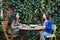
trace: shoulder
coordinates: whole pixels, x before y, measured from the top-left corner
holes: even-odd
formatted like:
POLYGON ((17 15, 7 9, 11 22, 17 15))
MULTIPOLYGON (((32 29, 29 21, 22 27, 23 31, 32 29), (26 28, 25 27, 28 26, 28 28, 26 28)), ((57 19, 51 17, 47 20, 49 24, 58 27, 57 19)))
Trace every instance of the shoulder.
POLYGON ((52 26, 52 20, 48 20, 48 24, 50 25, 51 24, 52 26))
POLYGON ((48 24, 52 24, 52 22, 53 21, 49 20, 45 23, 48 24))
POLYGON ((48 22, 52 22, 52 20, 48 20, 48 22))

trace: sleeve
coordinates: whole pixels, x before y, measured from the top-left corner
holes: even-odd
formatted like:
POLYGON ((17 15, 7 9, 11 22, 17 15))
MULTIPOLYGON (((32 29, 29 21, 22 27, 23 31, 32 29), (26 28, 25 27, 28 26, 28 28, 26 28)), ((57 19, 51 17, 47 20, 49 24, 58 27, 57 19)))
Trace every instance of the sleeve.
POLYGON ((21 23, 17 22, 17 26, 21 26, 21 23))
POLYGON ((18 23, 17 26, 21 26, 21 23, 18 23))
POLYGON ((52 27, 52 22, 46 22, 45 27, 47 29, 51 29, 52 27))
POLYGON ((17 28, 14 24, 14 20, 11 24, 11 28, 13 29, 17 28))

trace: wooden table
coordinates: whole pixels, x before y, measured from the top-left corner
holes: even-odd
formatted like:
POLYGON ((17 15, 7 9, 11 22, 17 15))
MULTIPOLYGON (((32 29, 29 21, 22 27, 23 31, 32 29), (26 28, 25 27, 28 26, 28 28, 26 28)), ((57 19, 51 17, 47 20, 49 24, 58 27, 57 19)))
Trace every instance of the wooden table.
POLYGON ((36 28, 24 27, 20 27, 21 30, 36 30, 40 31, 40 28, 36 28))
POLYGON ((38 27, 40 26, 34 28, 27 26, 26 27, 18 26, 19 29, 24 30, 40 30, 42 29, 38 27))
MULTIPOLYGON (((27 30, 35 31, 39 31, 39 33, 41 29, 39 27, 35 28, 31 28, 28 26, 24 27, 19 27, 19 29, 25 31, 25 30, 29 31, 27 30)), ((23 34, 25 35, 24 32, 23 34)), ((24 39, 24 38, 23 37, 23 39, 24 39)))

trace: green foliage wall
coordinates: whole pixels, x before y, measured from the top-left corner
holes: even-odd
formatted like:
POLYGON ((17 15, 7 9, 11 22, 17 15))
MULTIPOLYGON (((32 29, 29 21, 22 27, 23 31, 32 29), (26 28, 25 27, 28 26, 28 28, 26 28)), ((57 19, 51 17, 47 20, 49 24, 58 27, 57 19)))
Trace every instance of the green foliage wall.
MULTIPOLYGON (((16 12, 17 11, 21 14, 20 21, 24 23, 32 23, 34 19, 36 22, 39 18, 40 21, 41 17, 40 19, 39 14, 48 13, 46 14, 51 14, 53 18, 53 23, 59 23, 60 21, 59 20, 60 20, 59 16, 60 18, 59 13, 60 13, 59 10, 60 12, 59 6, 60 8, 60 1, 58 0, 11 0, 7 1, 3 1, 3 6, 4 4, 3 8, 5 9, 8 8, 9 4, 10 5, 14 6, 14 11, 16 12), (58 20, 56 20, 57 18, 58 20)), ((37 21, 36 23, 38 23, 37 21)), ((40 16, 41 16, 41 15, 40 14, 40 16)))
POLYGON ((24 23, 40 23, 41 21, 42 18, 40 17, 42 17, 41 14, 46 13, 47 14, 51 14, 52 18, 52 22, 55 24, 60 25, 60 0, 11 0, 7 1, 3 1, 3 8, 5 11, 7 7, 8 9, 9 4, 10 5, 14 6, 14 10, 12 11, 17 12, 21 13, 20 14, 20 22, 24 23), (39 21, 40 21, 40 22, 39 22, 39 21))

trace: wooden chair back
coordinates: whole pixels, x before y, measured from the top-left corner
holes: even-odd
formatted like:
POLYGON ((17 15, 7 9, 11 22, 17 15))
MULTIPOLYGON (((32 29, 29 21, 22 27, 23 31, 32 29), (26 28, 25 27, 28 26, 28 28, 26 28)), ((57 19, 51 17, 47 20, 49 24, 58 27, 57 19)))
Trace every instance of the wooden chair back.
POLYGON ((13 40, 13 38, 17 38, 15 37, 20 36, 18 35, 13 34, 9 35, 7 34, 8 22, 9 21, 3 21, 2 24, 2 29, 4 34, 6 38, 6 40, 13 40))
POLYGON ((8 21, 3 21, 2 24, 2 29, 5 36, 7 40, 10 40, 8 38, 7 31, 8 21))

